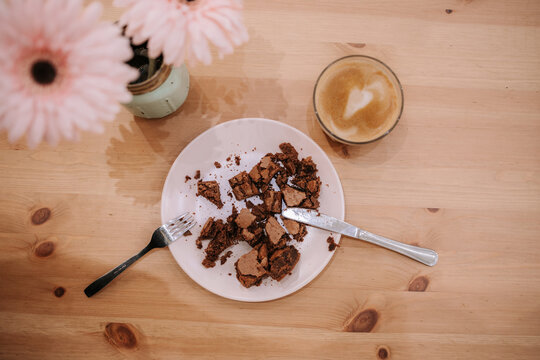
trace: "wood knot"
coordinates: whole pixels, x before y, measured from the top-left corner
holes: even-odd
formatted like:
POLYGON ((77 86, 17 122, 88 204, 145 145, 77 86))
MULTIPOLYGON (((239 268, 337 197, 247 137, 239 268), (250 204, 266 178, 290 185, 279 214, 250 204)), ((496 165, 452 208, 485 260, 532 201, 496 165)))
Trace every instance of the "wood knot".
POLYGON ((424 276, 420 276, 411 281, 408 288, 408 291, 419 292, 424 292, 429 284, 429 279, 424 276))
POLYGON ((379 315, 377 311, 373 309, 366 309, 361 312, 348 321, 348 322, 345 326, 345 331, 352 332, 371 332, 378 320, 379 315))
POLYGON ((59 286, 54 289, 54 295, 59 298, 63 296, 64 295, 66 290, 63 287, 59 286))
POLYGON ((54 242, 50 241, 44 241, 36 246, 34 253, 37 257, 47 257, 51 255, 54 252, 55 246, 54 242))
POLYGON ((382 359, 382 360, 390 358, 389 357, 389 349, 385 346, 380 346, 377 350, 377 355, 378 359, 382 359))
POLYGON ((124 323, 110 323, 106 325, 104 335, 111 345, 120 348, 129 349, 134 349, 137 345, 137 339, 134 328, 132 325, 124 323))
POLYGON ((437 208, 427 208, 428 211, 432 213, 435 213, 439 211, 441 209, 437 208))
POLYGON ((35 225, 40 225, 46 222, 49 218, 51 214, 51 210, 48 208, 43 207, 39 209, 34 212, 31 218, 31 222, 35 225))
POLYGON ((452 14, 453 12, 453 10, 451 9, 447 9, 444 11, 448 14, 452 14))

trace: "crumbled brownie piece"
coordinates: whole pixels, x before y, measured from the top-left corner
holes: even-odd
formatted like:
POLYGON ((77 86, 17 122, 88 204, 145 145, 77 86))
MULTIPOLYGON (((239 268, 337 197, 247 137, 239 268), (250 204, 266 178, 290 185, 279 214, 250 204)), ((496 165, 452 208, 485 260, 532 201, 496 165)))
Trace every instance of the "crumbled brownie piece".
POLYGON ((294 268, 298 262, 300 257, 300 254, 294 246, 290 245, 282 249, 275 251, 271 256, 269 260, 269 275, 274 279, 278 281, 282 280, 287 274, 291 273, 294 268))
POLYGON ((230 192, 228 192, 227 195, 232 199, 233 198, 233 194, 230 192))
POLYGON ((221 169, 221 164, 219 162, 215 161, 214 164, 215 167, 219 169, 220 167, 221 169))
POLYGON ((257 194, 258 190, 256 186, 252 181, 247 172, 243 171, 235 176, 229 180, 230 185, 235 196, 237 200, 242 200, 248 198, 257 194))
POLYGON ((248 288, 252 286, 257 286, 261 283, 263 278, 268 274, 258 260, 258 251, 254 249, 248 253, 241 256, 235 264, 235 266, 237 273, 237 278, 244 287, 248 288))
MULTIPOLYGON (((213 217, 209 217, 203 226, 201 231, 200 234, 199 239, 209 239, 213 238, 216 234, 218 229, 218 225, 217 227, 213 217)), ((217 220, 222 223, 221 224, 220 228, 223 224, 222 220, 217 220)))
POLYGON ((202 242, 200 238, 198 238, 195 243, 197 248, 200 249, 202 249, 203 245, 202 246, 202 242))
POLYGON ((267 191, 263 193, 263 200, 265 205, 268 212, 277 213, 281 213, 282 209, 282 193, 279 191, 267 190, 267 191))
POLYGON ((317 165, 313 162, 311 157, 307 157, 300 162, 296 174, 291 181, 294 185, 306 192, 306 199, 299 205, 300 207, 316 209, 319 207, 319 203, 318 198, 320 193, 321 179, 316 175, 317 171, 317 165))
POLYGON ((280 169, 279 165, 274 162, 271 154, 268 154, 264 157, 263 157, 259 163, 253 167, 249 174, 251 178, 258 186, 260 188, 264 185, 268 185, 272 178, 278 173, 280 169))
POLYGON ((188 230, 182 235, 186 236, 190 236, 193 235, 190 230, 188 230))
POLYGON ((265 227, 266 233, 270 242, 273 246, 277 246, 281 244, 282 243, 282 239, 286 232, 283 228, 273 216, 268 218, 267 222, 265 227))
POLYGON ((202 264, 204 267, 209 268, 213 268, 215 265, 215 261, 209 260, 208 258, 204 258, 206 259, 203 259, 202 264))
POLYGON ((287 175, 291 176, 296 174, 299 161, 298 158, 298 153, 294 147, 289 143, 283 143, 279 145, 282 153, 277 153, 276 156, 277 159, 282 162, 286 171, 287 175))
POLYGON ((300 206, 300 207, 312 209, 316 209, 319 208, 320 204, 320 202, 313 196, 309 196, 300 206))
POLYGON ((283 217, 281 217, 282 220, 289 234, 292 235, 295 240, 301 242, 307 234, 307 232, 306 225, 293 220, 287 219, 283 217))
POLYGON ((258 244, 260 244, 264 237, 264 233, 263 228, 262 228, 257 225, 253 226, 252 226, 248 229, 243 229, 241 233, 241 236, 243 240, 247 242, 250 246, 254 247, 258 244))
POLYGON ((185 177, 185 183, 187 183, 190 179, 191 181, 191 177, 187 175, 185 177))
POLYGON ((197 186, 198 190, 196 195, 201 196, 207 199, 214 204, 220 209, 223 207, 223 204, 220 197, 220 190, 217 181, 200 181, 199 179, 197 186))
POLYGON ((288 177, 284 171, 282 172, 280 172, 276 177, 276 184, 277 184, 279 188, 281 188, 287 185, 288 181, 288 177))
POLYGON ((238 167, 240 165, 241 161, 241 157, 239 156, 235 156, 235 163, 238 167))
POLYGON ((247 229, 242 229, 241 235, 242 235, 243 240, 244 240, 249 243, 254 240, 255 236, 253 233, 252 233, 247 229))
POLYGON ((283 196, 285 202, 288 207, 292 207, 299 206, 306 198, 306 193, 296 189, 295 189, 290 186, 286 185, 280 190, 282 190, 283 196))
POLYGON ((199 171, 201 170, 196 170, 196 172, 194 176, 194 179, 200 179, 201 172, 199 171))
POLYGON ((225 254, 220 257, 220 263, 221 265, 225 264, 227 260, 233 253, 233 252, 229 250, 225 254))
POLYGON ((334 251, 337 247, 341 246, 339 244, 335 243, 334 238, 331 236, 330 235, 327 239, 327 243, 329 244, 328 249, 330 251, 334 251))
POLYGON ((236 242, 234 238, 228 236, 226 228, 222 228, 210 242, 205 250, 206 256, 202 263, 206 267, 213 267, 220 254, 226 249, 231 246, 236 242))
POLYGON ((266 269, 267 269, 268 265, 268 249, 267 245, 263 243, 258 249, 258 259, 262 266, 266 269))
POLYGON ((236 222, 238 226, 244 229, 246 229, 255 221, 256 217, 251 213, 249 209, 245 208, 240 211, 240 212, 236 219, 236 222))
POLYGON ((262 221, 268 218, 270 214, 268 213, 264 204, 257 204, 259 205, 254 205, 251 210, 252 214, 256 216, 256 221, 262 221))
POLYGON ((288 159, 298 159, 298 153, 294 147, 289 143, 283 143, 279 145, 280 150, 286 155, 288 159))
POLYGON ((226 160, 227 162, 231 161, 231 159, 232 155, 231 155, 227 157, 226 160))

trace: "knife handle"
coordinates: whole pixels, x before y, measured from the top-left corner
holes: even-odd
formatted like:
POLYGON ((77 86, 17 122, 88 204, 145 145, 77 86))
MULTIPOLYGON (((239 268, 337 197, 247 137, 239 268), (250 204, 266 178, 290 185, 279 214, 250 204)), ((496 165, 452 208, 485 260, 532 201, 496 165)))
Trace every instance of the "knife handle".
POLYGON ((433 250, 410 245, 406 244, 377 235, 361 229, 357 228, 355 236, 357 238, 373 244, 377 245, 404 255, 429 266, 434 266, 438 260, 438 254, 433 250))

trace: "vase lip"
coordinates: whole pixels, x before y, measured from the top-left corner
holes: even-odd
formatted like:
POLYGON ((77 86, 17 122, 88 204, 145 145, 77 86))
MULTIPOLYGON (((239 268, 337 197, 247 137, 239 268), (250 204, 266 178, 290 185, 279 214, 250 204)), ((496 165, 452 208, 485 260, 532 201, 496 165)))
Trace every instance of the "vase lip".
POLYGON ((164 83, 169 76, 172 70, 172 66, 167 64, 162 64, 160 68, 148 79, 147 79, 142 82, 134 84, 128 84, 127 89, 134 95, 139 95, 143 94, 148 93, 156 89, 164 83))

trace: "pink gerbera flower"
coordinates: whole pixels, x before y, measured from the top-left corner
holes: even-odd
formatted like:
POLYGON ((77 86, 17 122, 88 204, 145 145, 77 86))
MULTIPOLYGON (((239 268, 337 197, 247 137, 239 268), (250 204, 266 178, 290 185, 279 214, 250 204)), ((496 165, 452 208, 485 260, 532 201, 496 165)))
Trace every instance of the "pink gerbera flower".
POLYGON ((34 147, 44 139, 55 145, 61 137, 75 141, 79 129, 100 132, 103 128, 99 120, 113 120, 119 109, 119 102, 129 102, 131 97, 125 85, 138 76, 138 72, 124 63, 131 58, 132 52, 127 39, 122 37, 119 28, 110 23, 100 22, 102 6, 96 2, 83 9, 81 0, 13 0, 8 2, 0 1, 0 129, 7 129, 9 142, 14 142, 26 133, 29 146, 34 147))
POLYGON ((114 5, 128 8, 121 18, 120 23, 126 26, 126 35, 132 37, 133 44, 138 45, 148 40, 149 57, 155 58, 163 54, 165 63, 179 66, 184 63, 185 59, 192 63, 199 61, 205 64, 210 64, 212 60, 209 43, 213 44, 217 49, 220 58, 233 52, 233 48, 240 45, 248 40, 248 34, 242 20, 242 4, 240 0, 115 0, 114 5))

